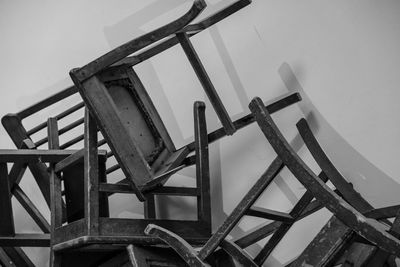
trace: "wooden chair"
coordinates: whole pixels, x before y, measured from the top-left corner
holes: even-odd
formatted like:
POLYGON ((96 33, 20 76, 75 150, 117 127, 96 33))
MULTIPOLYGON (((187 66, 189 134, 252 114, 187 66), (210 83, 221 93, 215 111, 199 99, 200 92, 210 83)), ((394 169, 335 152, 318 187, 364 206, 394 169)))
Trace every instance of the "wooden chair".
MULTIPOLYGON (((177 235, 156 225, 149 225, 145 231, 148 235, 160 238, 169 245, 191 266, 209 266, 205 261, 218 246, 225 250, 245 266, 261 266, 277 244, 295 221, 304 211, 314 197, 321 204, 332 212, 338 220, 360 236, 364 242, 375 244, 381 249, 395 256, 400 256, 400 240, 390 234, 388 226, 372 218, 368 218, 344 200, 352 196, 361 203, 366 202, 352 190, 348 190, 341 198, 324 183, 327 178, 339 184, 338 181, 343 182, 342 178, 338 179, 337 170, 329 166, 330 162, 322 153, 315 157, 323 170, 318 178, 290 146, 272 120, 267 109, 266 110, 260 99, 256 98, 251 102, 250 107, 262 131, 278 155, 264 174, 251 189, 230 215, 201 249, 198 253, 194 250, 177 235), (251 206, 268 184, 285 165, 305 187, 307 191, 288 215, 269 211, 253 210, 251 206), (254 259, 250 258, 242 249, 233 242, 225 240, 226 235, 238 222, 243 215, 257 213, 271 219, 273 215, 283 221, 268 242, 254 259)), ((304 266, 301 264, 310 264, 310 266, 319 266, 302 259, 295 262, 292 266, 304 266)), ((364 212, 371 217, 371 213, 377 215, 383 212, 371 209, 364 212)), ((312 150, 314 157, 319 150, 314 150, 316 142, 312 143, 312 150)), ((298 126, 305 130, 305 121, 301 120, 298 126)), ((348 184, 343 183, 341 187, 346 188, 348 184)), ((307 142, 312 139, 306 137, 307 142)))
MULTIPOLYGON (((37 162, 50 163, 55 163, 64 159, 76 152, 76 150, 32 150, 28 149, 8 150, 3 150, 0 150, 0 246, 0 264, 3 266, 34 266, 32 262, 20 247, 48 247, 50 244, 50 226, 46 219, 20 186, 18 185, 23 176, 16 176, 12 171, 15 165, 24 166, 37 162), (43 233, 15 233, 13 209, 11 199, 13 195, 31 217, 43 233), (12 164, 13 168, 8 172, 7 163, 12 164)), ((26 140, 27 146, 29 146, 29 141, 26 140)))
MULTIPOLYGON (((331 182, 341 194, 344 200, 367 217, 382 220, 388 225, 392 225, 392 228, 396 229, 396 224, 392 224, 387 218, 395 217, 400 207, 399 205, 377 209, 371 205, 352 187, 335 167, 321 148, 307 123, 305 119, 301 119, 296 125, 307 147, 315 160, 323 171, 329 177, 331 182), (383 215, 380 211, 384 211, 383 215)), ((310 262, 310 264, 318 266, 333 264, 338 264, 340 260, 355 263, 352 259, 340 258, 341 254, 345 248, 350 246, 358 238, 355 233, 337 218, 333 217, 330 221, 330 227, 324 228, 292 265, 295 266, 301 262, 310 262), (325 253, 325 250, 320 249, 323 243, 335 243, 341 235, 346 236, 342 242, 347 244, 339 249, 334 249, 329 253, 325 253)), ((378 266, 376 258, 372 256, 372 252, 367 250, 361 253, 359 247, 357 257, 360 257, 359 253, 366 254, 363 257, 375 258, 373 266, 378 266)), ((383 253, 379 252, 381 262, 383 258, 388 259, 387 252, 383 253)))

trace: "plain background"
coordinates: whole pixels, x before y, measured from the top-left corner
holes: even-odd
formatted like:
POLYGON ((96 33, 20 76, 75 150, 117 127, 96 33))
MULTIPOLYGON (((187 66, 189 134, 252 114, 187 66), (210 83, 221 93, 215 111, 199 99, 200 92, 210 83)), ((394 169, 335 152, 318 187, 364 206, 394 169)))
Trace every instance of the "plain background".
MULTIPOLYGON (((369 0, 357 1, 293 1, 253 0, 253 4, 192 39, 194 45, 231 116, 236 118, 248 113, 247 103, 256 95, 267 101, 301 88, 293 82, 292 69, 303 88, 302 94, 304 101, 277 114, 273 117, 288 139, 293 140, 306 160, 310 158, 296 138, 295 122, 305 115, 311 120, 314 131, 331 158, 341 171, 368 200, 377 207, 396 203, 398 199, 400 176, 398 151, 400 147, 399 100, 400 38, 400 2, 392 0, 376 1, 369 0)), ((177 0, 130 0, 108 1, 103 0, 47 1, 0 0, 0 88, 1 92, 0 115, 17 111, 72 84, 67 74, 71 68, 81 66, 122 43, 168 22, 188 9, 191 1, 177 0)), ((181 49, 177 46, 136 68, 177 144, 183 144, 193 139, 192 102, 198 100, 206 100, 209 131, 219 127, 219 123, 181 49)), ((210 146, 214 228, 226 217, 275 156, 257 127, 254 125, 210 146)), ((329 212, 321 211, 317 215, 302 221, 294 227, 268 260, 269 266, 281 266, 298 255, 329 217, 329 212)), ((288 211, 305 189, 285 171, 256 204, 260 206, 288 211)), ((128 198, 116 200, 114 216, 134 217, 141 213, 141 207, 128 198)), ((160 212, 167 216, 175 216, 191 210, 192 200, 170 200, 170 208, 160 204, 160 212)), ((15 201, 16 228, 22 232, 39 230, 15 201)), ((21 184, 48 217, 48 213, 28 173, 21 184)), ((266 221, 247 217, 231 235, 237 236, 266 221)), ((48 263, 48 249, 27 249, 39 267, 48 263)), ((232 0, 208 0, 209 5, 202 17, 232 2, 232 0)), ((177 183, 186 184, 194 181, 194 170, 188 170, 177 176, 177 183)), ((15 148, 5 131, 0 128, 0 148, 15 148)), ((259 246, 252 246, 249 251, 255 254, 259 246)))

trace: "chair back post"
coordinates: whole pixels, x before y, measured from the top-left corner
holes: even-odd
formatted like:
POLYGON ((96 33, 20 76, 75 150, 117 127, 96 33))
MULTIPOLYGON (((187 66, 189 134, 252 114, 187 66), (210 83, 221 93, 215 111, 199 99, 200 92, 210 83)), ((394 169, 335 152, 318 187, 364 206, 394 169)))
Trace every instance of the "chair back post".
POLYGON ((5 162, 0 162, 0 236, 15 236, 15 230, 14 223, 12 206, 11 199, 11 194, 9 181, 7 163, 5 162))
POLYGON ((97 125, 93 118, 90 114, 88 109, 85 109, 85 113, 84 118, 85 121, 84 126, 84 136, 85 134, 84 143, 84 204, 84 212, 86 223, 86 230, 88 235, 97 235, 99 230, 99 168, 97 142, 97 125))
POLYGON ((205 103, 198 101, 194 103, 193 111, 194 113, 194 128, 195 144, 196 166, 196 186, 199 191, 197 199, 197 206, 198 220, 202 222, 204 226, 211 236, 211 207, 210 184, 209 158, 208 145, 207 127, 205 113, 205 103))
MULTIPOLYGON (((51 248, 50 257, 50 266, 54 267, 59 265, 59 258, 55 254, 52 248, 54 244, 55 236, 57 232, 57 228, 62 226, 63 216, 62 191, 61 180, 59 176, 55 173, 55 164, 51 162, 50 167, 50 197, 52 200, 50 204, 51 217, 50 236, 51 236, 50 243, 51 248)), ((57 118, 49 118, 47 121, 48 147, 50 149, 59 149, 59 140, 57 118)))

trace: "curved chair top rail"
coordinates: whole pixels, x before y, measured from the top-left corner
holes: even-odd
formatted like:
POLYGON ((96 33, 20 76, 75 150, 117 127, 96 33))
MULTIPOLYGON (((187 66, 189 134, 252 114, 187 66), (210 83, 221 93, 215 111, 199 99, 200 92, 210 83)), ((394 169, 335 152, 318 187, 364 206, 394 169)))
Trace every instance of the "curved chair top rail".
POLYGON ((81 82, 89 78, 105 68, 119 61, 137 51, 180 30, 193 20, 203 11, 206 6, 205 0, 194 0, 193 4, 189 11, 179 18, 161 27, 128 42, 116 48, 91 62, 81 68, 73 70, 76 78, 81 82))
POLYGON ((338 218, 346 225, 365 238, 374 244, 376 244, 382 249, 397 256, 400 256, 400 241, 385 230, 389 230, 382 224, 372 219, 367 218, 337 195, 315 175, 312 171, 290 146, 271 118, 268 112, 265 108, 260 98, 254 98, 249 106, 255 117, 262 131, 275 151, 288 168, 305 187, 313 194, 315 198, 319 200, 338 218))
POLYGON ((303 140, 311 154, 321 169, 329 178, 329 179, 342 195, 345 200, 355 208, 359 211, 363 213, 370 210, 374 209, 366 200, 362 198, 360 194, 353 189, 353 188, 346 180, 336 168, 325 153, 313 134, 306 120, 303 117, 296 125, 299 132, 303 140))

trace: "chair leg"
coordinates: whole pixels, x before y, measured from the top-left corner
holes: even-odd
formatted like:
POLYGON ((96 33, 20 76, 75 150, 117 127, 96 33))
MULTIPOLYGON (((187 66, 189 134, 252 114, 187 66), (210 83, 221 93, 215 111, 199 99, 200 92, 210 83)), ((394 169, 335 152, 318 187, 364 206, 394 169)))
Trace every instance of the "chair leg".
POLYGON ((146 235, 147 235, 159 238, 167 244, 179 254, 189 266, 198 267, 208 267, 210 266, 199 258, 195 250, 183 239, 177 235, 163 228, 153 224, 149 224, 144 231, 146 235))
POLYGON ((196 166, 196 187, 200 190, 200 194, 197 198, 198 220, 202 222, 210 235, 212 230, 211 227, 211 207, 210 184, 209 158, 208 147, 207 127, 206 123, 205 110, 205 106, 204 102, 196 101, 193 108, 194 116, 194 126, 195 144, 196 166))

